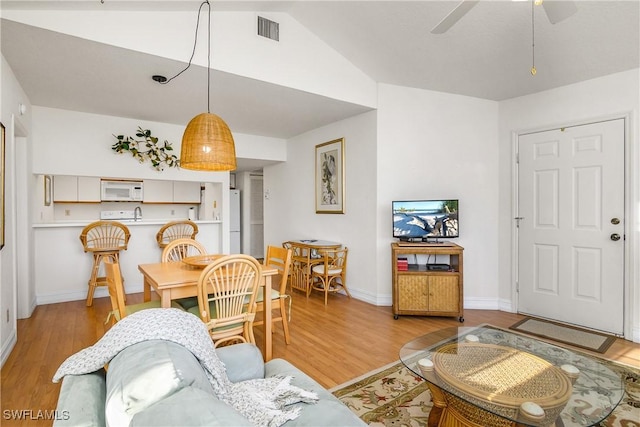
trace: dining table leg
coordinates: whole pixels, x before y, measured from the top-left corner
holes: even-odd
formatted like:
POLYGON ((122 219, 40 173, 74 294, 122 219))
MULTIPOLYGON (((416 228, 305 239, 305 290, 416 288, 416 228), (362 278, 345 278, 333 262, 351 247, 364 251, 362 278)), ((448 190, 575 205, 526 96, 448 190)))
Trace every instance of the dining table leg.
POLYGON ((172 299, 171 294, 171 290, 169 289, 158 290, 157 288, 153 286, 145 275, 143 282, 143 301, 146 302, 151 301, 151 292, 152 286, 158 294, 160 298, 162 308, 170 308, 172 299))
POLYGON ((160 294, 161 304, 161 308, 170 308, 172 299, 170 290, 162 290, 160 294))
POLYGON ((151 300, 151 286, 149 282, 147 277, 145 275, 143 282, 143 298, 144 302, 147 302, 151 300))
POLYGON ((272 349, 272 302, 270 290, 272 287, 272 283, 271 276, 266 276, 263 281, 264 285, 263 299, 264 303, 263 317, 264 331, 264 348, 263 353, 264 361, 267 362, 273 358, 272 349))

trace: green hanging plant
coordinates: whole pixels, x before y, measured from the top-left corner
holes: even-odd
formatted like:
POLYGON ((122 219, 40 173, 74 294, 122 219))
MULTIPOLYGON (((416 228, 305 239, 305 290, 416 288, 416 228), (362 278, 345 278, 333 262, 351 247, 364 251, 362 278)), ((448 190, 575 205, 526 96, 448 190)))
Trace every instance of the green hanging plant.
POLYGON ((151 134, 150 130, 139 127, 135 135, 138 139, 129 136, 119 135, 113 135, 118 141, 112 145, 112 149, 117 153, 121 154, 127 151, 142 164, 149 159, 153 168, 158 171, 162 171, 165 167, 179 167, 179 157, 169 152, 173 151, 172 144, 165 140, 164 143, 158 143, 159 139, 151 134))

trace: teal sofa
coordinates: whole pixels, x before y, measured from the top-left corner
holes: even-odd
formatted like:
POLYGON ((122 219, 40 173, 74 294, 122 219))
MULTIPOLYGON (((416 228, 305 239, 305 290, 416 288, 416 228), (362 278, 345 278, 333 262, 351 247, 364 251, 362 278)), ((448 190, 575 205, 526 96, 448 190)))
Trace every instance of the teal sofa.
MULTIPOLYGON (((215 396, 204 370, 192 353, 180 345, 170 341, 150 340, 135 344, 123 350, 112 359, 107 369, 81 375, 67 375, 63 380, 57 405, 55 427, 78 426, 108 426, 112 427, 135 426, 250 426, 249 421, 215 396)), ((225 365, 228 377, 233 382, 275 376, 293 376, 292 384, 318 394, 319 400, 315 404, 296 403, 303 408, 298 418, 286 422, 283 426, 365 426, 366 424, 330 393, 308 376, 283 359, 274 359, 264 364, 260 351, 253 344, 237 344, 216 349, 218 355, 225 365)))

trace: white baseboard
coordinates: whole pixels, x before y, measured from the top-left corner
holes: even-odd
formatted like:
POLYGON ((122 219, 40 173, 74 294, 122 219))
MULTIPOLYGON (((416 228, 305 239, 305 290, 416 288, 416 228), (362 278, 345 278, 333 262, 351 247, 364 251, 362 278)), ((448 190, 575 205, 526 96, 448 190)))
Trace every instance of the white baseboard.
MULTIPOLYGON (((37 295, 36 298, 37 305, 41 305, 74 301, 87 299, 87 289, 80 291, 75 291, 59 293, 43 294, 37 295)), ((104 287, 100 286, 95 289, 94 298, 108 297, 108 290, 104 287)), ((130 287, 125 287, 125 293, 127 294, 144 292, 142 284, 130 287)))
POLYGON ((499 310, 499 301, 494 298, 465 298, 463 304, 464 308, 467 309, 490 310, 499 310))
POLYGON ((1 351, 0 358, 0 368, 4 366, 4 364, 8 358, 17 343, 17 339, 16 330, 12 330, 10 335, 3 346, 1 351))

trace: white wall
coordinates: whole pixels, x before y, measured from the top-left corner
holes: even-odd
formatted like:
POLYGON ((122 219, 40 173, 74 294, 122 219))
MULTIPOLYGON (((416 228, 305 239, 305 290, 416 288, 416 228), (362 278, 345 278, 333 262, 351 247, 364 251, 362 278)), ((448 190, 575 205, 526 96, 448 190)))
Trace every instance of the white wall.
POLYGON ((499 159, 500 218, 499 229, 500 266, 499 270, 500 296, 505 310, 515 309, 514 305, 511 267, 513 263, 512 251, 513 207, 512 193, 513 173, 514 134, 524 131, 541 130, 574 124, 590 122, 605 118, 630 116, 629 139, 627 143, 628 173, 626 182, 630 196, 627 220, 627 263, 630 267, 630 275, 627 279, 629 290, 627 298, 631 312, 627 313, 625 336, 630 337, 636 342, 640 341, 640 266, 638 261, 640 254, 640 146, 638 130, 640 105, 640 69, 615 74, 531 95, 504 101, 499 104, 499 159))
POLYGON ((377 300, 375 261, 376 231, 376 112, 369 112, 305 133, 288 141, 288 162, 264 168, 264 191, 269 193, 269 199, 264 200, 265 245, 280 245, 285 241, 295 239, 316 239, 340 242, 349 248, 347 278, 347 286, 354 297, 376 304, 377 300), (315 146, 339 138, 345 138, 345 214, 315 214, 315 146))
MULTIPOLYGON (((138 126, 148 129, 162 141, 167 140, 173 145, 175 155, 179 157, 184 126, 155 122, 42 107, 34 107, 33 118, 33 140, 35 150, 33 156, 33 173, 38 174, 120 177, 184 181, 225 182, 228 188, 229 172, 200 172, 177 168, 167 168, 161 172, 155 171, 149 163, 140 164, 129 154, 118 155, 110 148, 116 141, 115 135, 120 134, 134 136, 138 126)), ((286 161, 286 142, 280 139, 234 133, 237 157, 253 157, 256 151, 261 158, 277 161, 286 161)))
POLYGON ((4 201, 4 213, 5 217, 4 230, 5 245, 0 252, 0 365, 4 363, 16 341, 17 325, 16 319, 22 317, 20 313, 29 312, 35 304, 35 294, 30 282, 29 268, 30 258, 29 246, 24 244, 30 233, 26 217, 17 215, 18 209, 28 209, 28 198, 25 190, 29 182, 26 172, 29 149, 27 134, 31 121, 31 104, 4 57, 2 55, 0 65, 0 121, 5 126, 4 201), (26 109, 24 115, 19 112, 19 104, 25 105, 26 109), (18 299, 22 304, 18 307, 18 299))
POLYGON ((401 199, 440 198, 460 198, 462 237, 456 242, 465 247, 465 307, 497 309, 498 301, 497 269, 498 191, 497 103, 492 101, 389 85, 379 85, 379 111, 368 113, 308 132, 289 141, 287 162, 264 169, 265 191, 269 191, 270 199, 265 201, 265 244, 279 244, 290 239, 312 238, 339 241, 350 247, 348 276, 350 290, 356 298, 378 305, 391 305, 391 201, 401 199), (346 156, 346 213, 342 215, 315 214, 314 187, 314 145, 345 136, 346 156))
POLYGON ((464 308, 496 309, 498 297, 498 248, 497 244, 498 218, 498 106, 496 102, 463 96, 396 86, 379 84, 377 180, 377 199, 375 210, 377 218, 375 263, 377 286, 378 301, 391 302, 391 252, 392 232, 391 201, 398 200, 451 198, 459 200, 460 238, 454 242, 464 247, 464 308))
POLYGON ((287 149, 286 140, 278 138, 268 137, 263 136, 233 133, 237 158, 246 160, 251 159, 262 161, 267 160, 277 162, 286 161, 287 149))

